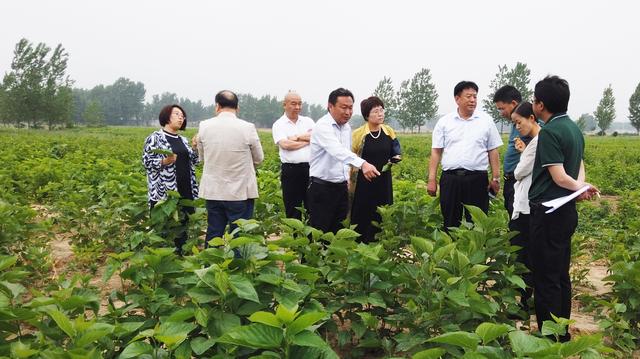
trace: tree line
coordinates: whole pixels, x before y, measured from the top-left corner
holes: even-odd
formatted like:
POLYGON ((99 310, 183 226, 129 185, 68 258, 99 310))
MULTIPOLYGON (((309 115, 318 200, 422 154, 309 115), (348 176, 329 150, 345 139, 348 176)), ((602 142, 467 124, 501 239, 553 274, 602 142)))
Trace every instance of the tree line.
MULTIPOLYGON (((155 124, 159 111, 164 105, 176 103, 183 107, 191 120, 196 122, 214 116, 214 107, 167 92, 153 95, 150 101, 145 101, 146 91, 144 84, 123 77, 108 85, 98 85, 91 89, 73 88, 73 82, 66 73, 69 55, 60 44, 53 49, 42 43, 34 44, 26 39, 21 39, 14 48, 14 58, 0 85, 0 123, 20 127, 38 128, 45 126, 50 128, 79 125, 93 126, 116 125, 133 125, 142 126, 155 124)), ((402 81, 396 91, 390 77, 383 77, 371 94, 381 98, 385 104, 387 120, 401 129, 417 132, 430 121, 435 121, 438 117, 437 92, 429 69, 423 68, 409 79, 402 81)), ((525 99, 531 99, 533 91, 530 86, 530 71, 525 63, 518 62, 513 68, 503 65, 498 66, 498 71, 490 84, 487 97, 482 100, 482 108, 503 126, 507 124, 497 111, 493 103, 493 95, 498 88, 508 84, 518 88, 525 99)), ((283 114, 282 100, 270 95, 258 97, 250 94, 239 94, 240 116, 252 121, 259 127, 270 127, 274 121, 283 114)), ((577 123, 583 131, 594 131, 597 127, 603 135, 616 117, 613 90, 610 84, 603 92, 603 96, 594 112, 580 115, 577 123)), ((640 83, 629 100, 629 121, 640 135, 640 83)), ((326 113, 326 105, 303 103, 302 114, 316 120, 326 113)), ((354 125, 362 122, 362 118, 354 118, 354 125)))

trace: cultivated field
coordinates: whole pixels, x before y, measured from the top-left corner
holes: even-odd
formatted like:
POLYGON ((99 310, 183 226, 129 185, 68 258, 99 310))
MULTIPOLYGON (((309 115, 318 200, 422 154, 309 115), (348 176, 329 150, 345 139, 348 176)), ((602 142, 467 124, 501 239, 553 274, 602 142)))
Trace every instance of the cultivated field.
MULTIPOLYGON (((0 247, 0 356, 24 358, 191 358, 359 358, 366 357, 461 358, 495 358, 632 357, 640 336, 640 139, 636 137, 588 137, 585 159, 588 181, 602 189, 602 200, 579 204, 580 223, 573 241, 574 325, 572 342, 562 344, 540 337, 530 326, 536 321, 507 319, 518 312, 517 297, 524 268, 514 262, 516 248, 509 247, 506 212, 500 199, 493 202, 488 216, 472 208, 475 225, 468 224, 448 236, 438 230, 441 218, 437 201, 426 195, 424 184, 431 140, 428 135, 401 135, 404 161, 393 168, 395 205, 380 209, 383 219, 378 244, 357 244, 355 232, 347 228, 334 235, 321 233, 296 220, 283 219, 277 151, 268 132, 260 133, 267 160, 258 170, 260 194, 255 219, 241 223, 239 236, 214 240, 218 248, 203 249, 203 235, 206 228, 204 202, 195 200, 196 211, 190 223, 190 253, 182 257, 175 256, 170 238, 177 223, 177 197, 158 205, 150 217, 147 207, 145 173, 141 163, 142 143, 152 128, 71 129, 62 131, 1 129, 0 141, 0 247), (234 260, 232 249, 238 248, 243 258, 234 260), (331 243, 322 247, 321 238, 331 243)), ((545 334, 553 336, 564 332, 565 320, 545 326, 545 334)))

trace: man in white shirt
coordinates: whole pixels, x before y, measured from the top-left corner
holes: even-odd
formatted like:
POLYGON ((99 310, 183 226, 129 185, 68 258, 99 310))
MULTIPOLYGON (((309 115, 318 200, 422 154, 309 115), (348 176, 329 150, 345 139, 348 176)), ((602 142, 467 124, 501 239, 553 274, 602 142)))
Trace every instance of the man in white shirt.
POLYGON ((350 91, 343 88, 338 88, 330 93, 328 103, 328 113, 318 120, 311 135, 310 146, 310 182, 307 197, 310 215, 310 225, 324 232, 337 232, 341 227, 341 223, 346 217, 348 213, 348 191, 349 165, 361 169, 366 179, 370 180, 380 175, 375 167, 358 156, 351 151, 351 129, 348 123, 352 115, 353 110, 354 96, 350 91))
MULTIPOLYGON (((429 169, 427 190, 430 196, 436 196, 438 185, 436 181, 438 165, 441 161, 443 171, 440 181, 440 204, 446 230, 450 227, 459 227, 463 211, 463 204, 478 206, 486 213, 489 205, 489 191, 495 195, 500 190, 500 172, 498 148, 502 145, 502 140, 491 117, 480 111, 476 111, 478 86, 474 83, 469 81, 462 81, 454 87, 454 97, 459 109, 442 117, 437 123, 433 133, 432 148, 429 169), (490 163, 492 174, 491 182, 487 177, 487 168, 490 163)), ((472 221, 468 212, 466 216, 467 221, 472 221)))
POLYGON ((315 122, 309 117, 301 116, 302 100, 298 93, 288 92, 284 99, 284 114, 272 125, 272 134, 274 141, 279 146, 279 155, 281 163, 281 185, 286 217, 301 219, 301 212, 296 208, 304 205, 307 210, 306 199, 306 194, 309 181, 309 160, 310 150, 309 146, 311 133, 315 122))

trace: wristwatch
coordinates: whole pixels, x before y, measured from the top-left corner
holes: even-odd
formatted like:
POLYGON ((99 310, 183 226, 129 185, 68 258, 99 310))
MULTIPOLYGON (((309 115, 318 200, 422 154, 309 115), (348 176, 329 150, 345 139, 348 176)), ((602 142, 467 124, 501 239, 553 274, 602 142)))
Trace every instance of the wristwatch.
POLYGON ((491 181, 496 182, 500 182, 500 178, 499 177, 495 177, 491 179, 493 180, 491 181))

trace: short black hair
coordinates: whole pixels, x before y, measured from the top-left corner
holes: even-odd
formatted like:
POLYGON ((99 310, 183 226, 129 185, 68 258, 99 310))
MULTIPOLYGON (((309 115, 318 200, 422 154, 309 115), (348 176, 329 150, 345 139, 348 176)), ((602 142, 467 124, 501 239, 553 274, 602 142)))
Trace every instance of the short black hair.
POLYGON ((215 103, 218 104, 221 108, 225 108, 238 109, 238 99, 237 95, 233 92, 228 90, 222 90, 216 94, 215 99, 215 103))
POLYGON ((346 96, 351 97, 352 101, 355 101, 354 97, 351 91, 348 90, 344 88, 339 88, 332 91, 329 96, 328 102, 334 106, 337 102, 337 98, 340 97, 346 96))
POLYGON ((525 118, 528 118, 534 114, 531 102, 526 101, 528 102, 523 102, 518 105, 514 110, 513 113, 515 113, 525 118))
POLYGON ((566 112, 568 108, 568 104, 570 96, 570 89, 567 81, 557 76, 553 76, 549 75, 535 85, 534 93, 535 101, 543 103, 545 108, 552 114, 566 112))
POLYGON ((460 81, 454 88, 454 97, 459 95, 466 89, 474 89, 477 93, 478 91, 478 85, 471 81, 460 81))
POLYGON ((372 96, 368 98, 363 100, 360 105, 361 109, 361 113, 366 122, 367 120, 368 122, 368 118, 372 109, 376 107, 380 107, 384 108, 384 104, 380 98, 376 96, 372 96))
POLYGON ((180 130, 185 130, 187 123, 187 115, 183 108, 180 106, 176 104, 171 104, 173 105, 168 105, 163 107, 160 112, 158 118, 159 118, 159 122, 162 127, 169 123, 171 114, 173 109, 173 108, 177 108, 181 110, 183 115, 183 122, 181 127, 180 130))
POLYGON ((516 101, 516 103, 520 103, 522 100, 522 96, 519 90, 513 86, 509 85, 505 85, 498 89, 495 93, 493 97, 493 102, 495 103, 499 102, 510 103, 513 101, 516 101))

